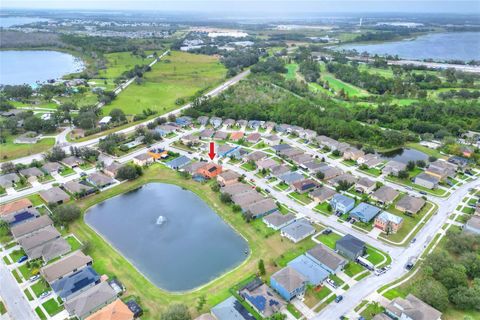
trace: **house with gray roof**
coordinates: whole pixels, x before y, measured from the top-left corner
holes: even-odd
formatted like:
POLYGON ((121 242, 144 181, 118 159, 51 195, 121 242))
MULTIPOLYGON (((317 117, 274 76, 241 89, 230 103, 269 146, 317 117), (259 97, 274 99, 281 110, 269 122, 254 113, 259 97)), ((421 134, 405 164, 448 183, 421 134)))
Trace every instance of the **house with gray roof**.
POLYGON ((201 131, 199 135, 200 139, 205 138, 211 138, 214 134, 215 133, 214 130, 210 129, 207 128, 202 131, 201 131))
POLYGON ((103 173, 112 178, 115 178, 119 170, 119 169, 123 167, 123 165, 117 162, 113 161, 113 162, 103 168, 103 173))
POLYGON ((214 134, 213 139, 216 140, 226 140, 228 136, 228 133, 223 131, 218 131, 214 134))
POLYGON ((331 198, 330 203, 333 212, 339 212, 343 214, 347 213, 354 208, 355 204, 355 200, 354 199, 338 193, 331 198))
POLYGON ((382 171, 383 174, 390 175, 398 176, 398 173, 406 169, 406 164, 404 163, 393 160, 392 160, 388 162, 387 163, 383 168, 382 171))
POLYGON ((274 160, 270 158, 265 158, 267 159, 262 159, 255 162, 256 165, 259 170, 264 170, 262 169, 269 170, 279 164, 274 160))
POLYGON ((285 301, 276 294, 270 287, 265 284, 260 280, 256 278, 239 291, 240 296, 242 296, 248 304, 254 308, 258 313, 267 318, 280 311, 285 305, 285 301))
POLYGON ((32 178, 37 178, 45 175, 45 173, 43 171, 36 167, 29 167, 31 168, 26 168, 19 171, 19 173, 23 176, 28 179, 34 177, 32 178))
POLYGON ((319 172, 319 171, 322 167, 327 166, 324 162, 321 162, 317 160, 312 160, 314 161, 307 162, 301 165, 303 167, 312 172, 315 173, 319 172))
POLYGON ((64 305, 70 316, 75 316, 81 320, 83 320, 87 317, 103 307, 114 301, 117 297, 116 293, 107 282, 100 282, 99 284, 94 286, 83 292, 74 298, 67 301, 64 305))
POLYGON ((355 184, 358 179, 358 178, 349 173, 344 173, 340 175, 335 177, 330 180, 329 181, 330 184, 335 187, 339 186, 341 182, 345 182, 351 185, 355 184))
POLYGON ((292 185, 296 182, 300 181, 305 179, 305 177, 301 174, 297 172, 286 172, 278 177, 279 179, 280 180, 287 184, 292 185))
POLYGON ((264 199, 264 197, 256 191, 252 189, 250 191, 239 194, 236 194, 232 195, 232 201, 236 204, 243 208, 247 209, 249 205, 262 200, 264 199))
POLYGON ((385 308, 385 313, 394 319, 411 320, 441 320, 442 313, 421 300, 409 293, 405 299, 398 297, 392 300, 385 308))
POLYGON ((98 188, 102 188, 106 187, 115 183, 115 180, 109 176, 105 174, 103 174, 99 172, 94 172, 89 175, 88 175, 86 180, 93 185, 98 188))
POLYGON ((209 121, 210 124, 215 128, 220 127, 222 124, 223 120, 221 118, 217 117, 211 117, 209 121))
POLYGON ((244 211, 245 213, 249 213, 253 218, 259 218, 274 212, 278 210, 277 204, 276 203, 273 199, 269 198, 264 198, 264 199, 253 203, 253 204, 247 206, 244 211))
POLYGON ((244 157, 245 159, 243 160, 248 161, 252 161, 256 162, 269 156, 264 152, 262 151, 255 151, 249 154, 244 157))
POLYGON ((327 187, 322 186, 322 187, 315 189, 309 193, 309 197, 313 199, 315 201, 319 203, 330 200, 336 193, 336 191, 327 187))
POLYGON ((289 166, 282 164, 278 164, 270 168, 271 174, 277 177, 278 177, 288 172, 290 172, 291 168, 289 166))
POLYGON ((428 189, 433 189, 437 188, 439 183, 440 183, 440 179, 437 177, 430 174, 425 173, 421 173, 414 178, 414 183, 418 185, 422 186, 428 189))
POLYGON ((191 159, 186 156, 183 155, 166 163, 166 167, 167 166, 172 169, 176 170, 180 170, 191 162, 191 159))
POLYGON ((323 283, 328 276, 329 276, 329 272, 321 267, 321 266, 310 259, 305 255, 301 255, 296 258, 288 263, 287 266, 291 267, 301 274, 307 280, 310 285, 317 286, 323 283))
POLYGON ((311 249, 307 251, 306 256, 311 259, 318 264, 327 271, 332 274, 336 274, 344 268, 348 261, 342 257, 329 248, 322 244, 318 244, 318 245, 311 249))
POLYGON ((206 116, 202 116, 198 117, 196 121, 197 121, 198 124, 202 125, 206 125, 208 122, 209 118, 206 116))
POLYGON ((315 229, 308 220, 304 219, 300 219, 286 226, 281 229, 281 236, 285 237, 292 241, 292 242, 297 243, 311 235, 315 234, 315 229))
POLYGON ((14 184, 19 182, 20 181, 20 177, 15 173, 7 173, 9 174, 1 175, 0 178, 0 186, 4 188, 9 188, 14 186, 14 184))
POLYGON ((70 156, 61 160, 61 163, 71 168, 74 168, 79 166, 85 163, 85 161, 75 156, 70 156))
POLYGON ((343 172, 341 169, 327 165, 323 166, 318 169, 318 172, 322 172, 324 176, 323 180, 329 180, 334 178, 344 173, 343 172))
POLYGON ((55 281, 51 285, 51 287, 56 294, 64 301, 71 299, 83 292, 99 283, 100 283, 100 277, 95 271, 92 267, 88 266, 81 269, 62 278, 55 281))
POLYGON ((39 194, 42 199, 49 204, 61 204, 69 201, 70 200, 70 196, 64 191, 58 187, 53 187, 47 190, 40 191, 39 194))
POLYGON ((409 214, 416 214, 422 209, 426 202, 423 198, 415 197, 407 195, 405 195, 395 204, 395 208, 400 211, 409 214))
POLYGON ((74 180, 73 180, 66 182, 63 186, 65 190, 69 192, 73 195, 82 197, 92 193, 95 192, 95 188, 86 183, 86 182, 74 180))
POLYGON ((263 218, 263 222, 267 225, 266 226, 275 230, 278 230, 290 224, 296 220, 296 216, 291 213, 285 214, 283 214, 278 211, 276 211, 268 215, 263 218))
POLYGON ((347 234, 335 243, 335 249, 338 253, 347 258, 354 261, 359 257, 364 255, 366 251, 366 247, 364 242, 353 236, 349 234, 347 234))
POLYGON ((238 182, 238 183, 228 185, 220 189, 221 193, 226 193, 232 196, 234 195, 241 194, 247 192, 252 191, 252 188, 246 184, 238 182))
POLYGON ((399 196, 400 192, 391 187, 385 185, 383 186, 382 186, 374 192, 371 196, 372 199, 377 202, 383 205, 388 205, 392 203, 399 196))
POLYGON ((64 257, 59 260, 45 266, 40 269, 40 273, 45 279, 49 283, 51 283, 83 268, 91 265, 93 261, 91 257, 86 255, 80 250, 77 250, 72 253, 64 257))
POLYGON ((52 226, 48 226, 41 229, 20 238, 17 241, 21 247, 25 250, 27 256, 31 259, 36 259, 42 257, 44 261, 48 261, 69 252, 71 248, 67 241, 61 237, 61 234, 52 226))
POLYGON ((247 309, 246 309, 235 297, 231 296, 225 300, 212 308, 211 312, 217 320, 255 320, 255 317, 249 313, 247 309))
POLYGON ((17 239, 24 236, 36 231, 44 228, 48 226, 52 226, 53 222, 48 215, 45 215, 41 216, 37 217, 39 218, 29 220, 29 221, 19 224, 16 225, 11 228, 11 232, 14 238, 17 239))
POLYGON ((480 235, 480 216, 476 215, 473 215, 465 224, 463 228, 465 232, 469 232, 468 233, 480 235))
POLYGON ((362 193, 369 194, 373 192, 376 186, 376 182, 373 180, 366 177, 361 177, 355 184, 355 190, 358 192, 362 193))
POLYGON ((53 172, 58 172, 62 169, 62 165, 56 162, 46 162, 41 168, 45 173, 50 174, 55 173, 53 172))
POLYGON ((270 284, 273 289, 280 294, 281 297, 288 301, 292 300, 294 297, 303 295, 306 289, 308 281, 305 277, 293 268, 288 266, 273 274, 270 278, 270 284))

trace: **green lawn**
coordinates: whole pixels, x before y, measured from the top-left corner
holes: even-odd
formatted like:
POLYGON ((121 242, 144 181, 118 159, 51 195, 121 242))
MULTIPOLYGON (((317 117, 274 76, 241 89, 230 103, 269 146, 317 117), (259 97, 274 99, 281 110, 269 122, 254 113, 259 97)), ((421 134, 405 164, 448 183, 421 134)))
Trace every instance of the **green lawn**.
POLYGON ((105 274, 111 277, 118 277, 128 289, 130 294, 136 296, 141 300, 144 307, 146 318, 159 319, 161 313, 169 304, 178 302, 188 305, 195 318, 198 314, 195 308, 196 302, 200 296, 204 295, 208 297, 205 309, 208 309, 227 298, 230 294, 229 288, 247 275, 256 273, 258 269, 257 265, 260 258, 264 260, 267 273, 267 278, 281 267, 273 263, 284 253, 288 253, 301 247, 305 243, 303 251, 316 245, 309 239, 298 244, 294 244, 282 238, 278 232, 266 238, 258 231, 256 227, 246 223, 240 213, 235 213, 230 206, 221 202, 219 194, 212 191, 209 183, 205 184, 198 183, 190 179, 183 179, 178 172, 168 169, 159 163, 144 169, 144 174, 139 178, 133 181, 129 181, 97 194, 75 202, 83 211, 102 201, 128 191, 135 189, 148 182, 158 182, 175 184, 192 191, 208 204, 223 219, 245 237, 250 246, 251 254, 239 267, 214 280, 198 290, 180 294, 167 292, 158 288, 144 277, 119 253, 115 250, 89 227, 85 223, 83 219, 79 219, 70 225, 69 231, 79 238, 82 243, 90 243, 88 254, 94 259, 93 267, 100 274, 105 274))
POLYGON ((298 68, 298 64, 294 63, 291 63, 286 65, 288 71, 285 77, 287 80, 291 80, 296 78, 296 73, 298 68))
POLYGON ((287 190, 289 187, 289 185, 283 182, 281 182, 274 187, 278 189, 281 191, 287 190))
POLYGON ((5 143, 0 144, 0 162, 13 160, 14 159, 24 157, 29 155, 43 152, 50 149, 55 143, 55 138, 47 138, 39 140, 36 144, 17 144, 13 143, 15 137, 7 134, 5 143))
POLYGON ((307 205, 311 203, 312 201, 312 199, 308 197, 308 193, 304 193, 302 194, 295 191, 290 193, 288 195, 297 200, 305 205, 307 205))
POLYGON ((40 307, 36 307, 35 310, 35 311, 41 320, 46 320, 47 318, 45 314, 43 312, 40 307))
POLYGON ((331 274, 330 276, 329 274, 329 278, 335 282, 338 286, 340 286, 344 284, 344 281, 340 278, 334 274, 331 274))
POLYGON ((349 261, 351 262, 348 262, 344 269, 344 273, 347 275, 351 277, 353 277, 361 272, 365 270, 364 267, 355 262, 349 261))
POLYGON ((350 97, 365 97, 370 95, 368 92, 360 88, 350 84, 342 81, 338 79, 332 75, 327 73, 323 73, 321 77, 324 81, 328 81, 329 87, 333 89, 338 94, 339 91, 343 89, 346 94, 350 97))
POLYGON ((330 215, 332 213, 329 209, 329 204, 326 200, 325 202, 321 203, 314 207, 314 209, 326 214, 326 215, 330 215))
POLYGON ((10 256, 10 259, 14 262, 18 261, 19 259, 25 255, 25 251, 23 249, 19 249, 11 252, 9 256, 10 256))
POLYGON ((29 301, 33 301, 34 299, 30 291, 31 290, 25 289, 24 292, 25 295, 29 301))
POLYGON ((50 316, 53 316, 57 314, 63 310, 64 309, 63 306, 59 305, 58 301, 53 298, 50 299, 42 304, 42 305, 50 316))
POLYGON ((368 255, 367 260, 371 262, 372 264, 377 265, 383 261, 384 259, 383 255, 375 249, 369 246, 367 246, 367 250, 366 251, 368 255))
POLYGON ((309 285, 305 294, 305 301, 304 301, 307 306, 311 308, 315 306, 315 305, 326 297, 331 293, 331 290, 327 287, 325 286, 318 289, 315 288, 309 285))
POLYGON ((444 190, 439 188, 435 189, 429 189, 422 186, 418 185, 407 179, 401 179, 397 177, 393 176, 389 176, 385 179, 392 182, 397 183, 401 185, 409 186, 417 190, 422 191, 423 191, 432 195, 440 197, 445 197, 449 195, 450 193, 444 190))
POLYGON ((43 293, 49 291, 50 289, 50 288, 46 282, 42 279, 33 285, 32 284, 31 288, 37 298, 43 293))
POLYGON ((0 315, 2 315, 6 313, 6 309, 5 306, 1 300, 0 303, 0 315))
MULTIPOLYGON (((100 78, 114 79, 122 75, 124 71, 132 69, 137 65, 145 65, 150 63, 155 59, 151 58, 142 58, 141 56, 132 54, 132 52, 116 52, 114 53, 110 53, 103 55, 107 62, 106 66, 107 68, 103 70, 100 70, 97 77, 100 78)), ((145 54, 148 55, 154 52, 151 51, 146 51, 145 54)), ((157 51, 159 56, 164 51, 157 51)))
POLYGON ((366 308, 361 312, 361 316, 363 316, 366 320, 370 320, 373 319, 374 316, 381 313, 385 311, 385 310, 386 309, 377 303, 369 303, 366 308))
POLYGON ((252 171, 256 170, 256 166, 253 164, 249 162, 247 162, 243 164, 242 163, 241 168, 243 168, 243 169, 248 171, 252 171))
POLYGON ((332 249, 335 249, 335 242, 342 238, 341 236, 333 232, 328 235, 322 234, 319 235, 315 238, 317 239, 324 244, 332 249))
POLYGON ((152 70, 144 75, 145 82, 141 85, 133 84, 124 91, 109 105, 103 108, 104 114, 108 114, 113 108, 119 108, 128 114, 138 114, 148 108, 155 110, 162 114, 178 108, 174 101, 180 98, 187 100, 201 90, 210 88, 219 83, 225 78, 226 70, 224 66, 213 56, 191 54, 187 53, 174 51, 171 56, 167 56, 153 66, 152 70))
POLYGON ((290 303, 287 305, 287 309, 296 319, 300 319, 302 317, 302 313, 298 310, 296 308, 293 304, 290 303))
POLYGON ((382 173, 382 171, 380 169, 376 168, 368 168, 366 169, 358 169, 361 171, 376 177, 380 176, 382 173))
POLYGON ((18 270, 22 275, 24 278, 24 279, 28 280, 33 274, 32 275, 32 270, 29 268, 28 267, 26 263, 22 265, 18 268, 18 270))
POLYGON ((66 240, 70 246, 71 247, 71 251, 74 251, 80 249, 82 245, 74 236, 68 236, 66 239, 66 240))
POLYGON ((18 270, 12 270, 12 273, 17 282, 18 283, 22 283, 21 277, 20 276, 18 272, 18 270))

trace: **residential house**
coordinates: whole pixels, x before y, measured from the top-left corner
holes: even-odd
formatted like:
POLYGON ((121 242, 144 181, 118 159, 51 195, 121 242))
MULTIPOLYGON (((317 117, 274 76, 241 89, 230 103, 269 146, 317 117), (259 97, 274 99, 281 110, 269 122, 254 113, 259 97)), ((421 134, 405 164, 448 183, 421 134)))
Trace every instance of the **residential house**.
POLYGON ((318 160, 315 160, 302 164, 302 168, 303 167, 315 174, 320 171, 322 167, 327 166, 324 162, 316 161, 318 160))
POLYGON ((417 213, 422 209, 426 202, 427 201, 422 198, 409 196, 410 195, 405 195, 395 204, 395 208, 400 211, 412 215, 417 213))
POLYGON ((319 172, 323 173, 324 177, 323 180, 329 180, 334 178, 344 173, 343 172, 342 170, 335 167, 332 167, 328 165, 327 165, 320 167, 318 171, 319 172))
POLYGON ((268 170, 277 165, 277 162, 274 160, 270 158, 266 158, 268 159, 262 159, 255 162, 256 165, 259 170, 264 170, 262 169, 268 170))
POLYGON ((273 289, 283 298, 287 301, 289 301, 298 296, 302 296, 304 294, 308 280, 296 270, 288 266, 273 274, 270 278, 270 284, 273 289))
POLYGON ((140 166, 146 166, 151 164, 155 162, 154 158, 149 154, 147 153, 143 153, 138 155, 133 158, 133 163, 140 166))
POLYGON ((275 154, 280 154, 281 152, 285 152, 283 151, 293 148, 290 145, 286 144, 277 144, 279 145, 272 146, 272 149, 277 153, 275 154))
POLYGON ((163 148, 152 148, 147 151, 147 155, 149 155, 153 160, 154 161, 161 159, 165 159, 169 157, 169 155, 168 151, 163 148))
POLYGON ((250 214, 252 218, 259 218, 274 212, 278 210, 276 203, 273 199, 269 198, 264 198, 263 200, 257 201, 243 208, 245 213, 249 213, 250 214))
POLYGON ((83 181, 72 180, 67 182, 63 185, 64 189, 76 197, 81 197, 86 196, 94 192, 95 192, 95 188, 83 181))
POLYGON ((355 190, 360 193, 362 193, 369 194, 373 192, 376 186, 376 182, 373 180, 366 177, 361 177, 355 184, 355 190))
POLYGON ((58 187, 52 187, 51 189, 45 190, 39 192, 40 197, 47 203, 50 204, 61 204, 69 201, 70 200, 70 196, 64 191, 58 187))
POLYGON ((56 294, 64 301, 71 299, 90 288, 100 283, 100 277, 91 266, 87 266, 75 272, 65 276, 51 283, 51 287, 56 294))
POLYGON ((392 300, 385 308, 385 313, 393 319, 404 320, 441 320, 442 313, 421 300, 409 293, 405 299, 398 297, 392 300))
POLYGON ((41 168, 46 174, 59 173, 63 166, 56 162, 46 162, 41 168))
POLYGON ((468 167, 471 162, 471 160, 462 157, 456 156, 451 156, 447 161, 457 166, 457 170, 464 170, 468 167))
POLYGON ((331 199, 330 202, 333 212, 339 212, 343 214, 347 213, 354 208, 355 204, 355 200, 351 198, 341 194, 336 193, 331 199))
POLYGON ((268 121, 264 123, 262 127, 268 130, 272 130, 274 129, 276 125, 275 123, 271 121, 268 121))
POLYGON ((201 116, 197 118, 197 123, 201 125, 207 125, 209 118, 206 116, 201 116))
POLYGON ((233 146, 228 144, 224 144, 217 147, 217 153, 219 157, 230 157, 230 154, 234 152, 235 150, 240 148, 240 146, 233 146))
POLYGON ((109 304, 114 301, 117 297, 116 293, 110 286, 107 282, 101 282, 101 283, 88 289, 80 294, 74 298, 65 302, 64 307, 68 312, 70 316, 75 316, 81 320, 83 320, 90 315, 94 313, 98 310, 109 304))
POLYGON ((260 139, 261 137, 260 133, 254 132, 255 133, 250 133, 246 138, 247 142, 253 143, 257 143, 260 139))
POLYGON ((216 320, 255 320, 255 317, 249 313, 247 309, 234 297, 230 296, 229 298, 218 304, 211 309, 211 312, 216 320))
POLYGON ((382 162, 382 161, 377 155, 373 154, 366 154, 362 156, 360 156, 357 160, 357 164, 362 165, 364 165, 369 168, 373 168, 379 166, 382 162))
POLYGON ((406 164, 404 163, 393 160, 392 160, 388 162, 387 163, 383 168, 382 171, 383 174, 388 175, 398 176, 398 174, 400 171, 404 171, 406 168, 406 164))
POLYGON ((403 218, 385 211, 384 211, 376 217, 374 222, 374 226, 379 229, 388 234, 395 233, 400 229, 403 223, 403 218))
POLYGON ((70 168, 73 168, 78 167, 84 164, 85 162, 84 160, 75 156, 70 156, 61 160, 61 163, 70 168))
MULTIPOLYGON (((300 154, 290 157, 290 161, 291 160, 295 163, 301 166, 302 168, 304 164, 305 164, 313 161, 314 159, 311 155, 302 153, 303 154, 300 154)), ((304 169, 308 169, 306 168, 304 167, 304 169)))
POLYGON ((329 181, 330 184, 335 187, 339 186, 342 183, 347 183, 350 185, 354 185, 358 179, 356 177, 349 173, 344 173, 331 179, 329 181))
POLYGON ((20 224, 16 224, 16 225, 11 227, 11 232, 15 240, 19 238, 46 227, 53 225, 53 222, 48 215, 44 215, 20 224))
POLYGON ((179 170, 183 168, 191 162, 191 159, 186 156, 182 155, 182 156, 176 158, 164 164, 168 167, 175 170, 179 170))
POLYGON ((235 132, 231 133, 231 134, 229 139, 234 142, 237 142, 244 138, 244 133, 240 131, 237 132, 235 132))
POLYGON ((240 174, 236 173, 237 172, 230 170, 228 170, 221 173, 217 176, 217 182, 222 186, 231 185, 237 183, 239 178, 240 178, 240 174))
POLYGON ((201 138, 197 135, 192 134, 189 134, 182 136, 181 141, 183 144, 188 146, 190 145, 194 145, 199 143, 200 139, 201 138))
POLYGON ((193 119, 191 117, 187 116, 183 116, 176 118, 175 121, 176 124, 182 127, 186 127, 191 125, 193 119))
POLYGON ((261 122, 258 120, 252 120, 248 121, 248 127, 254 130, 258 129, 261 125, 261 122))
POLYGON ((385 185, 383 186, 382 186, 374 192, 371 196, 372 199, 378 203, 382 204, 383 205, 388 205, 392 203, 397 198, 400 193, 396 190, 391 187, 385 185))
POLYGON ((381 209, 379 208, 364 202, 361 202, 360 204, 350 211, 349 215, 357 220, 367 223, 371 221, 374 217, 380 213, 381 209))
POLYGON ((290 159, 296 156, 300 155, 304 153, 304 151, 298 148, 288 148, 277 152, 280 156, 288 158, 290 158, 290 159))
POLYGON ((279 176, 278 175, 278 179, 287 184, 292 185, 294 183, 305 179, 305 177, 301 174, 297 172, 287 172, 283 174, 279 176))
POLYGON ((208 129, 205 129, 199 133, 199 138, 202 139, 208 139, 212 138, 215 133, 215 131, 207 128, 208 129))
POLYGON ((329 272, 321 267, 321 266, 309 258, 305 255, 301 255, 296 258, 288 263, 287 266, 294 269, 306 279, 309 284, 316 287, 322 284, 329 276, 329 272))
POLYGON ((241 183, 237 183, 229 185, 228 185, 220 189, 221 192, 224 193, 228 194, 232 196, 234 195, 238 195, 243 193, 252 191, 252 189, 249 185, 241 183))
POLYGON ((456 174, 456 170, 457 166, 456 165, 444 160, 437 160, 435 161, 430 163, 428 167, 425 171, 428 174, 432 175, 436 177, 440 180, 442 181, 446 179, 447 177, 454 178, 456 174))
POLYGON ((237 159, 239 160, 244 158, 248 153, 248 151, 241 147, 238 147, 233 150, 233 151, 228 154, 229 158, 233 159, 237 159))
POLYGON ((112 162, 112 163, 104 167, 103 172, 108 176, 112 178, 115 178, 118 172, 118 171, 123 165, 117 162, 112 162))
POLYGON ((253 189, 250 189, 250 191, 232 195, 232 201, 246 211, 247 207, 254 203, 262 200, 265 199, 264 197, 253 189))
POLYGON ((234 126, 236 122, 234 119, 229 118, 223 121, 223 125, 227 128, 234 126))
POLYGON ((228 136, 228 133, 223 131, 218 131, 214 134, 213 139, 216 140, 226 140, 228 136))
POLYGON ((350 160, 357 161, 359 158, 364 156, 365 154, 362 150, 358 150, 358 149, 351 147, 353 148, 349 148, 344 151, 342 156, 344 160, 350 160))
POLYGON ((91 257, 86 255, 80 250, 77 250, 72 253, 68 255, 63 257, 59 260, 45 266, 40 269, 40 273, 49 284, 68 275, 84 268, 88 266, 91 266, 93 261, 91 257))
POLYGON ((236 125, 237 126, 241 128, 246 127, 248 123, 248 121, 247 120, 239 119, 241 120, 237 120, 236 125))
POLYGON ((209 123, 215 128, 217 128, 221 126, 223 121, 221 118, 217 117, 212 117, 211 119, 210 117, 209 123))
POLYGON ((259 151, 255 151, 245 156, 244 160, 247 161, 252 161, 256 162, 263 159, 267 158, 268 156, 265 152, 259 151))
POLYGON ((24 169, 23 169, 18 172, 23 176, 29 181, 37 181, 38 177, 41 177, 45 175, 45 174, 43 171, 36 167, 32 167, 24 169))
POLYGON ((317 133, 313 130, 309 129, 305 129, 303 130, 302 130, 298 133, 299 137, 305 139, 310 140, 314 139, 317 135, 317 133))
POLYGON ((311 235, 315 234, 315 229, 308 220, 304 219, 300 219, 286 226, 281 229, 281 236, 285 237, 292 241, 292 242, 297 243, 311 235))
POLYGON ((280 311, 285 306, 285 302, 271 289, 258 278, 256 278, 248 283, 239 291, 239 295, 244 298, 247 303, 254 308, 254 310, 263 316, 267 318, 280 311))
POLYGON ((476 215, 472 215, 469 220, 465 223, 464 228, 463 226, 464 231, 470 233, 480 235, 480 216, 476 215))
POLYGON ((208 164, 202 167, 201 167, 197 170, 197 174, 198 174, 206 178, 210 179, 215 177, 222 172, 222 166, 219 165, 214 163, 208 163, 208 164))
POLYGON ((24 212, 28 211, 33 208, 33 206, 32 202, 28 199, 24 198, 1 205, 0 206, 0 218, 4 221, 8 223, 9 223, 15 220, 15 216, 24 212))
POLYGON ((71 248, 65 239, 62 238, 60 233, 52 226, 48 226, 18 239, 18 242, 25 252, 29 259, 33 259, 42 258, 46 262, 69 252, 71 248))
POLYGON ((349 234, 347 234, 335 243, 335 249, 338 253, 347 258, 351 260, 355 260, 359 257, 364 255, 366 251, 366 247, 364 242, 353 236, 349 234))
POLYGON ((302 179, 304 180, 297 181, 292 184, 293 189, 297 192, 302 194, 310 191, 319 187, 320 187, 320 184, 317 182, 311 179, 302 179))
POLYGON ((308 193, 310 198, 311 198, 318 203, 321 203, 325 201, 329 201, 336 193, 336 191, 327 187, 320 187, 308 193))
POLYGON ((331 274, 335 274, 341 271, 345 266, 348 262, 344 258, 329 248, 322 244, 318 244, 318 245, 311 249, 307 251, 306 256, 326 270, 331 274))
POLYGON ((296 220, 296 216, 291 213, 285 214, 283 214, 277 211, 274 212, 268 215, 263 218, 263 222, 267 225, 266 226, 275 230, 278 230, 292 223, 296 220))
POLYGON ((264 141, 267 145, 271 146, 275 146, 281 143, 281 138, 277 135, 269 135, 265 137, 264 136, 264 141))
POLYGON ((15 173, 10 173, 0 176, 0 186, 4 188, 10 188, 20 181, 20 176, 19 176, 15 173))
POLYGON ((414 182, 416 184, 424 187, 428 189, 433 189, 437 188, 440 181, 438 177, 425 173, 421 173, 415 177, 414 182))
POLYGON ((107 305, 86 318, 86 320, 132 320, 135 318, 134 314, 124 302, 120 299, 116 299, 116 300, 107 305))
POLYGON ((273 176, 278 177, 288 172, 290 172, 291 168, 289 166, 282 164, 278 164, 270 168, 270 172, 271 172, 273 176))
POLYGON ((93 185, 98 188, 102 188, 106 187, 115 183, 115 180, 109 176, 101 173, 99 172, 94 172, 87 176, 86 180, 93 185))

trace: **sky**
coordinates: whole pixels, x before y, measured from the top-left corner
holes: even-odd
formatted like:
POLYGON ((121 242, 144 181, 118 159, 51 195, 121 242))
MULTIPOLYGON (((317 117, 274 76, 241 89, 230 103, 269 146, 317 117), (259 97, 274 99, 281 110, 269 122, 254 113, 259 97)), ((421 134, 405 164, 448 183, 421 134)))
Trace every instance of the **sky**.
POLYGON ((290 0, 205 0, 179 0, 175 1, 167 0, 67 0, 0 0, 0 8, 7 9, 17 8, 22 9, 83 9, 106 10, 135 10, 173 12, 177 11, 194 12, 231 12, 259 14, 264 13, 321 12, 341 12, 350 13, 361 12, 438 13, 453 13, 480 14, 480 0, 469 1, 441 0, 405 0, 401 1, 395 0, 371 0, 367 1, 355 0, 312 0, 308 1, 302 0, 298 1, 290 0))

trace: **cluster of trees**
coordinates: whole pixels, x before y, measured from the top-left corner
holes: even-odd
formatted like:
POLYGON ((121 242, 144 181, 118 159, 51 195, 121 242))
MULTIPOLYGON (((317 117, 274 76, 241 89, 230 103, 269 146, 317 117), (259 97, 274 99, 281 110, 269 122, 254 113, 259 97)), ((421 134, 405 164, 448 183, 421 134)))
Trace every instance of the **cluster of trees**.
POLYGON ((449 99, 459 98, 462 99, 479 99, 480 97, 480 91, 472 91, 463 89, 461 90, 455 90, 440 92, 438 95, 439 98, 444 100, 449 99))
POLYGON ((254 73, 286 73, 287 71, 283 60, 279 58, 274 57, 270 57, 262 61, 259 62, 250 69, 254 73))
POLYGON ((97 123, 98 117, 101 111, 94 106, 85 106, 81 108, 80 109, 78 115, 73 119, 74 124, 78 127, 86 130, 95 128, 97 123))
POLYGON ((147 72, 151 71, 151 67, 148 65, 136 65, 131 69, 123 72, 121 76, 115 79, 114 83, 118 84, 126 80, 130 79, 134 77, 142 78, 145 72, 147 72))
POLYGON ((320 67, 318 62, 312 59, 307 59, 300 62, 299 67, 299 71, 304 77, 307 82, 317 82, 317 81, 320 77, 320 67))
POLYGON ((480 310, 480 257, 478 253, 480 244, 480 237, 457 231, 448 231, 447 236, 446 251, 442 251, 434 253, 428 256, 425 261, 423 270, 424 278, 414 285, 414 294, 419 298, 441 311, 446 310, 451 302, 457 309, 468 310, 480 310))
POLYGON ((2 87, 2 92, 5 98, 9 99, 20 100, 25 100, 31 97, 33 93, 33 89, 29 85, 25 84, 21 85, 6 85, 2 87))
POLYGON ((52 220, 53 220, 55 224, 59 225, 66 226, 81 216, 81 210, 77 206, 68 204, 63 205, 58 206, 53 210, 52 215, 52 220))
POLYGON ((103 152, 110 154, 114 154, 115 149, 118 145, 124 141, 125 141, 125 137, 121 134, 113 133, 109 134, 104 138, 99 141, 98 145, 98 149, 103 152))
POLYGON ((225 66, 228 69, 227 76, 233 76, 239 73, 243 69, 252 65, 256 64, 259 60, 260 55, 261 55, 259 51, 255 49, 247 49, 243 50, 237 50, 226 52, 222 55, 221 61, 225 66))
POLYGON ((70 154, 77 157, 88 161, 93 162, 97 161, 99 156, 99 151, 91 148, 85 147, 75 147, 71 146, 70 149, 70 154))
POLYGON ((5 120, 0 123, 0 133, 1 141, 4 142, 6 138, 6 133, 9 132, 13 135, 26 131, 32 131, 38 133, 50 133, 55 131, 57 127, 56 122, 54 118, 48 120, 44 120, 34 116, 33 111, 27 111, 18 113, 14 116, 6 118, 5 120))
POLYGON ((133 180, 137 178, 143 174, 143 171, 141 167, 137 165, 132 164, 128 164, 123 166, 118 170, 118 171, 116 175, 116 179, 121 180, 133 180))

